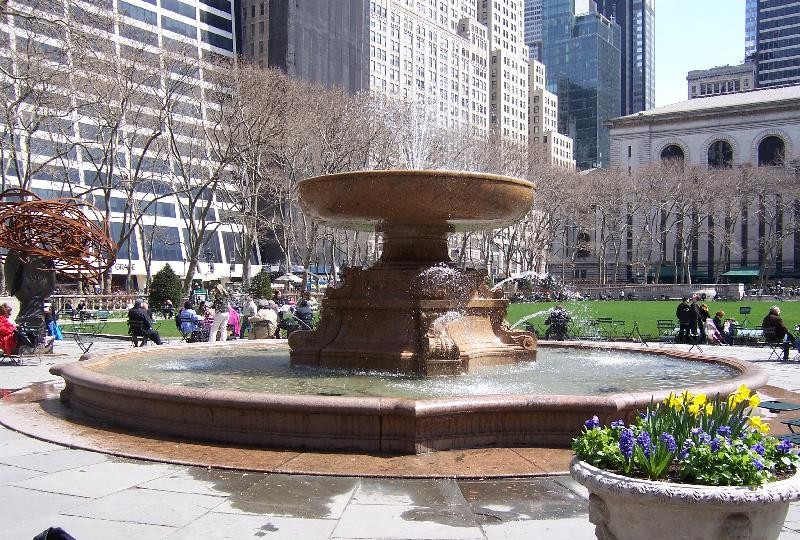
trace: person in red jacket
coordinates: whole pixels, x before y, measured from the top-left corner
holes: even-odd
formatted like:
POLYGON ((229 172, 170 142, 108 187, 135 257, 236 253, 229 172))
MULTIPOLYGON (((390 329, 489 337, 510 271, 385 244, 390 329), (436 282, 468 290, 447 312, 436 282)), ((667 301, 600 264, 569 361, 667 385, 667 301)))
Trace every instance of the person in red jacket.
POLYGON ((5 354, 13 354, 17 347, 17 342, 15 334, 16 325, 9 320, 12 310, 11 306, 6 303, 0 304, 0 349, 2 349, 5 354))

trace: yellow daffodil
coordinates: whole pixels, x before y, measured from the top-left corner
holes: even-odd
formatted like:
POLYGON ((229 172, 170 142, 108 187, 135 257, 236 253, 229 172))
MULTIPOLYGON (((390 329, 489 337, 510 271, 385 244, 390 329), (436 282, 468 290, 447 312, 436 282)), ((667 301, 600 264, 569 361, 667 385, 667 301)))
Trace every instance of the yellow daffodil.
POLYGON ((749 399, 749 405, 752 409, 753 408, 757 407, 760 403, 761 402, 760 397, 754 394, 749 399))
POLYGON ((694 416, 698 416, 700 413, 702 409, 702 405, 700 403, 694 402, 688 406, 688 412, 694 416))
POLYGON ((749 423, 752 428, 762 433, 762 434, 766 434, 770 431, 770 426, 759 417, 757 416, 747 418, 749 423))
POLYGON ((705 404, 705 413, 708 417, 709 416, 713 413, 714 408, 713 405, 714 404, 709 402, 705 404))
POLYGON ((699 406, 705 405, 707 402, 707 398, 705 394, 698 394, 693 396, 692 401, 693 404, 697 404, 699 406))
POLYGON ((666 400, 668 406, 676 411, 680 411, 683 405, 683 400, 679 397, 671 393, 666 400))

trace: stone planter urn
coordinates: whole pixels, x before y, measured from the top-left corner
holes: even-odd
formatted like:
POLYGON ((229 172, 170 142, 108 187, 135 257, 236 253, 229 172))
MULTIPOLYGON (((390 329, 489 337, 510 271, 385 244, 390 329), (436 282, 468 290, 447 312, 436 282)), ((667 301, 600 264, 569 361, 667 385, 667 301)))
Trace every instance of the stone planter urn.
POLYGON ((638 540, 652 538, 726 540, 766 540, 778 538, 791 501, 800 500, 800 474, 756 488, 743 487, 691 485, 631 478, 600 469, 575 458, 571 465, 570 472, 572 477, 589 490, 589 519, 595 526, 596 539, 605 540, 638 540))

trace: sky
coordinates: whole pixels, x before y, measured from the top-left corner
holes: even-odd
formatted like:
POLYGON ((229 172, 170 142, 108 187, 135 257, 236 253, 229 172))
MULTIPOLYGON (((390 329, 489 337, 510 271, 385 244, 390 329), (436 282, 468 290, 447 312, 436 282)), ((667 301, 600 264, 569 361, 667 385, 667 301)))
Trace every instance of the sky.
POLYGON ((656 107, 688 100, 686 76, 690 70, 705 69, 728 64, 733 65, 741 63, 744 57, 744 36, 745 0, 657 0, 655 6, 655 57, 656 107))

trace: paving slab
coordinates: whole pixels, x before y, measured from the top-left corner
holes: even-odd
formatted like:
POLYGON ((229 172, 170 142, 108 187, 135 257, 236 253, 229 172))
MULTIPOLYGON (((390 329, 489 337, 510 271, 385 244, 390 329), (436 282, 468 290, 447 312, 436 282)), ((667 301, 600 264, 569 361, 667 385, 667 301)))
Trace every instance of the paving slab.
POLYGON ((207 495, 240 497, 262 479, 262 474, 244 471, 229 471, 210 468, 192 467, 180 467, 169 474, 153 480, 139 484, 139 488, 207 495))
POLYGON ((48 492, 92 498, 97 498, 132 487, 144 482, 167 475, 174 470, 173 466, 160 464, 110 461, 100 463, 40 476, 16 482, 12 485, 17 487, 48 492))
POLYGON ((278 516, 268 516, 209 512, 185 527, 173 532, 165 538, 172 540, 226 540, 267 539, 272 540, 325 539, 330 537, 338 521, 330 519, 302 519, 278 516))
POLYGON ((66 449, 59 447, 49 452, 40 452, 15 456, 0 457, 0 463, 41 472, 51 473, 104 462, 108 459, 108 456, 94 452, 66 449))
POLYGON ((463 540, 472 539, 484 539, 483 533, 474 520, 466 518, 459 513, 440 507, 420 507, 405 505, 368 505, 362 504, 349 506, 342 516, 333 533, 332 538, 337 539, 443 539, 463 540))
POLYGON ((343 477, 318 477, 303 475, 285 475, 269 474, 263 476, 248 489, 238 495, 232 495, 215 511, 230 513, 239 513, 320 519, 338 519, 352 496, 359 483, 359 478, 343 477))
POLYGON ((571 518, 588 512, 588 504, 587 500, 550 478, 534 478, 532 479, 477 481, 460 481, 459 486, 466 500, 470 505, 473 513, 481 517, 481 522, 490 523, 523 520, 545 520, 571 518))
POLYGON ((504 522, 495 524, 484 524, 482 528, 488 540, 529 540, 534 539, 595 540, 594 525, 590 524, 587 516, 549 520, 536 520, 504 522))
POLYGON ((9 538, 29 540, 49 527, 60 527, 78 540, 101 540, 118 539, 159 540, 167 537, 174 529, 170 527, 118 521, 111 521, 89 517, 80 517, 61 514, 45 514, 45 515, 33 517, 26 522, 17 524, 3 532, 9 535, 4 538, 9 538))
POLYGON ((61 512, 68 515, 114 521, 173 527, 184 527, 224 502, 224 497, 132 488, 96 499, 91 500, 61 512))

